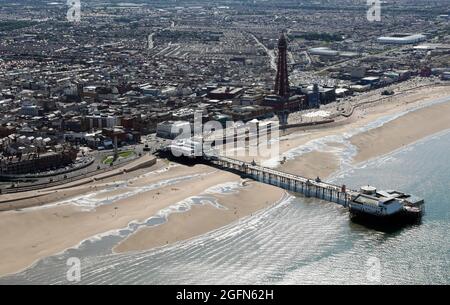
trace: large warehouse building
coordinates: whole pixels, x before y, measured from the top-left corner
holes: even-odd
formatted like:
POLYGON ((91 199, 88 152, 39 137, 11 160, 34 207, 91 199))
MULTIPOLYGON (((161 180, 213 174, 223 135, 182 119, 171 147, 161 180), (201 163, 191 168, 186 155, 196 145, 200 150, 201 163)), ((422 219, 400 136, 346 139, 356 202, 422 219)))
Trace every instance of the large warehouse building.
POLYGON ((379 37, 377 40, 379 43, 388 44, 413 44, 421 42, 426 40, 426 36, 422 34, 394 34, 396 35, 379 37))

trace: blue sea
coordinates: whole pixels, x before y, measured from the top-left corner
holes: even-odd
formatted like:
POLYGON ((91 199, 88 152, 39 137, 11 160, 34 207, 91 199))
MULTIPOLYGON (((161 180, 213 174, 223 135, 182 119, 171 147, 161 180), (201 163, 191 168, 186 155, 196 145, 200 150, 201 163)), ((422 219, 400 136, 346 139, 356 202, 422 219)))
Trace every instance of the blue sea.
MULTIPOLYGON (((336 204, 287 195, 280 203, 241 221, 191 240, 160 249, 136 253, 112 254, 111 247, 130 232, 125 232, 85 242, 77 248, 42 260, 28 269, 15 275, 1 278, 0 284, 76 284, 68 281, 66 275, 69 268, 66 264, 68 258, 77 257, 81 259, 81 284, 450 284, 450 130, 420 141, 403 149, 353 168, 348 168, 332 177, 333 182, 346 184, 354 188, 370 183, 382 189, 397 188, 426 199, 426 214, 420 224, 396 228, 378 228, 352 222, 346 209, 336 204)), ((153 225, 157 225, 159 220, 155 219, 153 225)))

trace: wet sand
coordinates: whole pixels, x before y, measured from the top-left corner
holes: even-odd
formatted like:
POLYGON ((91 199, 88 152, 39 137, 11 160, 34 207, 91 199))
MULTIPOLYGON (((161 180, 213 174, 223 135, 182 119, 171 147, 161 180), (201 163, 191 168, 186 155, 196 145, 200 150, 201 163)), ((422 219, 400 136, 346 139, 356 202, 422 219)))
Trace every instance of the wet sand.
MULTIPOLYGON (((367 105, 356 111, 354 116, 359 120, 349 120, 347 124, 331 128, 321 128, 316 130, 290 131, 282 136, 280 143, 280 152, 281 156, 292 150, 321 138, 348 133, 365 126, 369 123, 383 117, 412 110, 419 106, 426 106, 418 110, 412 111, 389 122, 380 127, 353 136, 350 141, 358 150, 353 162, 358 163, 389 153, 429 136, 450 128, 450 87, 433 87, 407 93, 381 104, 367 105), (449 101, 431 106, 426 105, 432 101, 446 96, 449 101)), ((326 177, 339 169, 339 157, 332 151, 343 147, 341 143, 330 140, 325 147, 325 151, 316 150, 296 157, 292 160, 288 160, 284 165, 280 165, 281 169, 312 178, 317 176, 326 177)), ((264 162, 265 158, 258 161, 264 162)))
POLYGON ((219 195, 215 196, 220 204, 227 209, 219 209, 210 205, 193 206, 190 210, 186 212, 173 214, 169 216, 168 222, 155 227, 141 229, 114 248, 115 252, 124 252, 144 250, 163 246, 192 238, 199 235, 209 232, 224 226, 272 205, 282 198, 284 191, 275 187, 255 182, 249 181, 247 186, 237 194, 219 195))
POLYGON ((335 154, 323 152, 315 152, 307 153, 296 159, 295 162, 287 162, 284 164, 279 166, 278 169, 285 172, 306 177, 314 178, 319 177, 327 177, 331 175, 339 166, 339 160, 335 154))
MULTIPOLYGON (((100 206, 93 210, 75 206, 70 204, 5 212, 0 213, 0 229, 1 233, 0 254, 2 258, 0 265, 0 275, 16 272, 30 265, 38 259, 61 252, 70 247, 74 247, 82 241, 96 235, 110 231, 125 228, 131 221, 144 221, 170 205, 191 196, 197 195, 206 189, 221 183, 232 181, 240 181, 238 176, 225 172, 207 176, 201 176, 193 178, 181 185, 173 185, 138 194, 129 198, 120 200, 112 204, 100 206)), ((184 167, 184 171, 177 170, 179 175, 186 175, 191 174, 192 168, 184 167)), ((208 174, 212 169, 199 166, 198 170, 208 174)), ((171 171, 158 176, 163 179, 172 175, 171 171)))
POLYGON ((435 134, 443 130, 450 129, 450 102, 428 107, 417 111, 411 112, 393 121, 389 122, 378 128, 357 135, 351 138, 351 143, 358 148, 358 153, 354 160, 356 164, 396 150, 408 145, 428 136, 435 134))

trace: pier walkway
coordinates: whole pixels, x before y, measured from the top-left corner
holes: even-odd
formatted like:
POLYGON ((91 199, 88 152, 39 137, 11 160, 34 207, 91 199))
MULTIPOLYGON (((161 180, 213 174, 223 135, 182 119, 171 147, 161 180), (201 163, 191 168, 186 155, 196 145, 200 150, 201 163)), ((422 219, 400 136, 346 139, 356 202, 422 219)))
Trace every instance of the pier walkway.
POLYGON ((355 191, 347 190, 345 185, 339 186, 317 180, 313 180, 303 177, 256 165, 255 163, 249 163, 222 156, 204 156, 203 159, 213 165, 222 169, 231 171, 253 179, 257 181, 279 187, 289 191, 302 194, 308 197, 312 197, 336 203, 347 207, 353 196, 357 194, 355 191))

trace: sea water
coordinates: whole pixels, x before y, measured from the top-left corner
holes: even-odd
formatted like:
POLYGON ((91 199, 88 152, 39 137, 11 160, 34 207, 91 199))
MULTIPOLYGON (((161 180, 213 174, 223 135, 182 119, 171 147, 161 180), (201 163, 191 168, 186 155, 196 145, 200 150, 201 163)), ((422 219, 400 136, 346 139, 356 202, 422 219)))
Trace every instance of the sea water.
MULTIPOLYGON (((66 264, 69 257, 78 257, 81 261, 81 284, 450 284, 450 198, 450 132, 442 132, 386 156, 378 158, 336 174, 331 180, 336 183, 344 183, 353 188, 370 183, 382 189, 398 189, 426 199, 426 214, 420 224, 395 228, 380 228, 352 222, 346 209, 336 204, 286 194, 278 204, 243 220, 197 238, 164 248, 136 253, 112 254, 111 248, 124 237, 116 234, 85 242, 75 249, 71 249, 61 254, 45 258, 26 270, 15 275, 1 278, 0 284, 77 284, 68 281, 66 275, 69 268, 66 264)), ((159 221, 155 218, 155 222, 147 225, 158 225, 159 221)))

